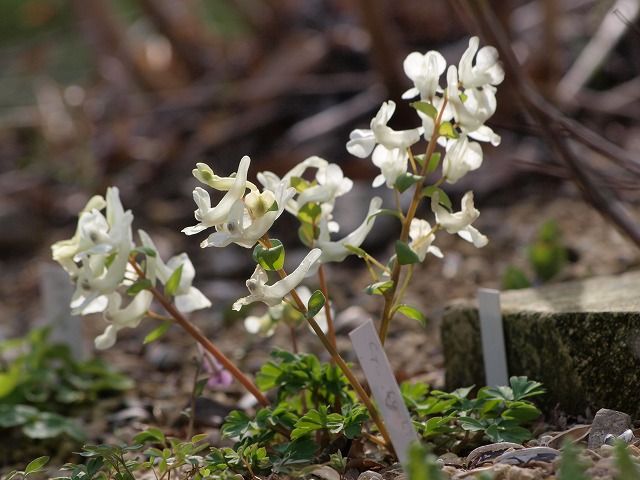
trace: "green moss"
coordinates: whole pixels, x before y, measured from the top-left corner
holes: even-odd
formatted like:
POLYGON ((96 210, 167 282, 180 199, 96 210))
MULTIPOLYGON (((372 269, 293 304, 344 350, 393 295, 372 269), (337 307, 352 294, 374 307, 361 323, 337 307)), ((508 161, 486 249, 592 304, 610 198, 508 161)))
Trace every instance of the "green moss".
MULTIPOLYGON (((524 375, 543 383, 548 392, 541 406, 548 411, 556 407, 567 413, 584 414, 588 408, 593 412, 602 407, 624 411, 635 417, 640 417, 640 404, 638 400, 640 380, 640 313, 601 312, 560 313, 536 312, 522 312, 504 314, 505 341, 510 375, 524 375)), ((476 309, 468 304, 453 307, 446 311, 441 331, 445 358, 447 389, 474 384, 479 385, 484 383, 478 315, 476 309)))

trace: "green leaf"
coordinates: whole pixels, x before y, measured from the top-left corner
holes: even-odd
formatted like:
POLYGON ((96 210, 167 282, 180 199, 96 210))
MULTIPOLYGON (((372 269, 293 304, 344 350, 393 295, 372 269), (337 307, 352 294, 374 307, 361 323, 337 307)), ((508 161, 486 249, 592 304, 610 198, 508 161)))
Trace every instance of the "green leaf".
POLYGON ((140 246, 133 249, 133 252, 140 253, 150 257, 155 257, 157 256, 157 252, 153 249, 149 247, 144 246, 140 246))
POLYGON ((384 295, 384 293, 393 287, 393 281, 389 280, 388 281, 378 282, 368 285, 364 290, 366 294, 373 295, 384 295))
POLYGON ((521 444, 532 437, 531 433, 527 429, 505 421, 497 422, 486 428, 485 433, 490 440, 494 442, 508 442, 519 443, 521 444))
POLYGON ((127 289, 126 293, 131 296, 133 296, 143 290, 150 290, 153 285, 151 281, 146 278, 142 278, 144 279, 139 279, 135 282, 127 289))
POLYGON ((28 437, 34 439, 39 439, 54 438, 63 433, 67 433, 74 437, 78 435, 78 431, 74 426, 71 420, 55 413, 47 412, 42 412, 22 426, 22 432, 28 437))
POLYGON ((12 363, 7 372, 0 373, 0 398, 4 397, 10 394, 19 385, 22 369, 22 362, 16 361, 12 363))
POLYGON ((445 477, 441 469, 436 460, 436 457, 428 451, 426 447, 417 441, 410 446, 408 454, 408 461, 405 469, 410 480, 444 480, 445 477))
POLYGON ((414 264, 420 262, 418 255, 413 251, 407 243, 398 240, 395 245, 395 249, 398 261, 402 265, 414 264))
POLYGON ((508 407, 501 415, 502 418, 507 419, 516 420, 521 423, 531 422, 540 416, 541 412, 536 406, 526 401, 523 402, 519 401, 514 402, 509 402, 508 407))
POLYGON ((410 106, 419 111, 431 118, 434 119, 437 117, 438 112, 436 108, 431 104, 427 102, 422 101, 410 102, 410 106))
POLYGON ((438 198, 439 204, 443 206, 449 210, 452 210, 452 203, 448 195, 441 188, 431 185, 423 188, 422 192, 422 196, 431 198, 436 191, 438 194, 438 198))
POLYGON ((397 190, 401 193, 405 192, 408 189, 413 185, 419 182, 424 177, 417 175, 407 172, 406 172, 398 176, 394 185, 397 190))
POLYGON ((301 242, 305 245, 309 247, 312 245, 319 235, 319 228, 311 223, 302 223, 298 230, 298 236, 301 242))
POLYGON ((368 256, 367 252, 363 249, 362 248, 347 244, 343 245, 347 250, 356 255, 360 258, 367 258, 368 256))
POLYGON ((521 289, 530 287, 531 284, 525 273, 520 269, 512 265, 508 265, 502 277, 502 286, 503 290, 521 289))
POLYGON ((170 296, 174 296, 178 289, 180 284, 183 267, 182 263, 171 275, 167 281, 164 290, 166 295, 170 296))
POLYGON ((393 216, 401 220, 402 220, 402 216, 400 212, 396 210, 390 209, 380 209, 373 214, 369 216, 367 220, 369 220, 375 217, 383 215, 392 216, 393 216))
MULTIPOLYGON (((327 428, 328 419, 327 406, 320 406, 319 410, 311 409, 295 423, 295 427, 290 436, 291 440, 295 440, 311 432, 327 428)), ((336 413, 331 415, 337 415, 336 413)))
POLYGON ((36 417, 39 413, 37 408, 27 405, 20 405, 0 404, 0 428, 9 428, 25 424, 32 418, 36 417))
POLYGON ((300 177, 293 176, 290 180, 290 186, 296 189, 296 191, 300 193, 312 186, 310 182, 300 177))
POLYGON ((151 332, 146 335, 143 341, 143 344, 147 344, 155 341, 162 337, 170 328, 173 324, 174 321, 168 320, 161 323, 158 327, 154 328, 151 332))
POLYGON ((487 428, 487 424, 477 419, 470 417, 461 417, 457 419, 458 423, 463 430, 472 432, 483 431, 487 428))
POLYGON ((42 456, 33 460, 26 466, 25 471, 25 475, 27 475, 40 471, 48 462, 50 458, 49 456, 42 456))
POLYGON ((308 302, 307 309, 307 317, 311 318, 316 316, 324 306, 326 302, 324 295, 320 290, 316 290, 311 296, 308 302))
POLYGON ((282 269, 284 265, 285 255, 283 243, 276 239, 271 239, 272 248, 265 248, 260 244, 256 245, 253 251, 253 259, 264 269, 268 271, 276 271, 282 269))
POLYGON ((319 204, 315 202, 309 202, 300 207, 298 211, 297 218, 303 223, 316 224, 322 212, 321 208, 319 204))
POLYGON ((452 139, 457 139, 459 136, 457 132, 455 130, 451 122, 442 122, 439 129, 439 134, 452 139))
POLYGON ((614 446, 614 454, 615 462, 618 472, 616 476, 616 480, 640 480, 640 467, 633 461, 625 442, 621 440, 617 440, 614 446))
POLYGON ((510 379, 510 383, 513 394, 513 398, 515 401, 519 401, 529 397, 540 395, 546 393, 540 382, 530 380, 525 376, 512 376, 510 379))
POLYGON ((434 152, 431 156, 429 162, 427 166, 426 174, 428 175, 436 170, 440 163, 441 157, 441 153, 439 152, 434 152))
POLYGON ((160 429, 154 428, 150 428, 146 430, 135 435, 132 441, 137 444, 141 444, 150 442, 163 444, 166 439, 164 433, 160 429))
POLYGON ((414 307, 406 304, 402 304, 396 307, 396 312, 400 313, 411 319, 418 321, 421 325, 426 326, 426 318, 423 313, 414 307))
POLYGON ((558 480, 587 480, 586 471, 588 467, 586 463, 579 458, 578 449, 570 442, 568 442, 563 446, 558 475, 558 480))

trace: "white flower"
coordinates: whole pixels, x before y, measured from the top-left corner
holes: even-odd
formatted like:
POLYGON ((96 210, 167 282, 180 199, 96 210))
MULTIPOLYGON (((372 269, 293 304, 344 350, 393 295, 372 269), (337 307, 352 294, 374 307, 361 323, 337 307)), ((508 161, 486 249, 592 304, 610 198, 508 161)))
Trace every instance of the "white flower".
POLYGON ((144 230, 139 230, 139 235, 144 246, 150 248, 156 252, 156 257, 147 256, 147 278, 153 282, 157 279, 161 284, 165 285, 173 273, 182 265, 182 269, 179 283, 174 295, 174 299, 176 308, 183 313, 187 313, 204 308, 210 307, 211 303, 198 289, 192 286, 195 275, 195 269, 191 261, 186 253, 182 253, 173 257, 165 264, 161 258, 157 249, 154 243, 148 234, 144 230))
POLYGON ((296 269, 284 278, 276 282, 272 285, 267 285, 268 277, 267 272, 258 264, 255 270, 251 277, 246 283, 250 295, 237 300, 233 305, 233 310, 240 310, 242 306, 258 301, 260 301, 270 306, 278 305, 286 295, 298 286, 304 278, 311 266, 321 256, 321 250, 317 248, 313 248, 307 255, 296 269))
POLYGON ((85 314, 103 311, 107 307, 106 295, 114 291, 123 280, 127 266, 129 254, 133 246, 131 228, 133 216, 129 210, 125 212, 120 201, 118 189, 114 187, 107 189, 106 200, 99 196, 94 196, 80 214, 76 232, 71 239, 59 242, 52 246, 53 258, 60 263, 70 275, 76 286, 70 305, 74 314, 85 314), (105 215, 100 211, 106 207, 105 215))
POLYGON ((282 310, 282 304, 280 304, 270 308, 266 313, 260 316, 249 316, 244 319, 244 326, 248 333, 258 335, 262 337, 269 337, 274 334, 277 326, 279 317, 274 317, 274 313, 276 313, 277 309, 282 310))
POLYGON ((425 54, 417 52, 413 52, 408 55, 403 63, 405 74, 414 82, 414 87, 406 91, 402 96, 403 99, 411 99, 418 95, 423 100, 428 100, 432 99, 436 92, 441 90, 439 86, 439 79, 446 68, 446 61, 442 55, 436 51, 430 51, 425 54))
MULTIPOLYGON (((272 172, 268 171, 258 172, 257 177, 261 184, 268 190, 275 191, 282 182, 287 186, 292 186, 292 179, 302 177, 308 168, 315 168, 319 170, 327 167, 328 162, 320 157, 312 156, 299 163, 283 176, 282 179, 272 172)), ((293 215, 297 215, 300 205, 294 199, 290 199, 285 205, 285 209, 293 215)))
POLYGON ((449 120, 452 115, 458 127, 471 138, 480 141, 490 141, 492 145, 497 146, 500 142, 500 136, 494 133, 490 128, 484 124, 495 112, 497 104, 495 97, 496 88, 488 84, 480 91, 476 89, 470 89, 460 92, 458 84, 458 74, 455 66, 450 66, 447 71, 447 94, 449 111, 451 115, 445 118, 449 120))
POLYGON ((385 183, 388 188, 393 188, 398 177, 407 172, 408 160, 408 155, 406 150, 396 148, 392 149, 388 149, 382 145, 379 145, 373 150, 372 161, 374 165, 381 169, 381 173, 373 180, 372 187, 378 187, 385 183))
POLYGON ((424 220, 413 218, 410 225, 409 236, 411 240, 409 246, 417 255, 421 262, 425 259, 427 253, 430 253, 437 257, 442 258, 443 254, 439 248, 431 245, 435 237, 435 235, 430 224, 424 220))
POLYGON ((491 46, 485 46, 478 51, 479 45, 479 38, 475 36, 470 38, 468 47, 462 56, 458 66, 460 81, 463 87, 467 89, 479 87, 483 87, 487 85, 498 85, 504 80, 504 71, 498 59, 498 52, 496 48, 491 46), (475 66, 473 63, 474 56, 476 56, 475 66))
POLYGON ((483 235, 470 224, 479 217, 479 211, 474 207, 473 194, 470 190, 463 197, 461 203, 461 211, 454 213, 448 212, 444 207, 439 204, 439 195, 436 193, 432 196, 431 207, 435 215, 437 223, 450 234, 456 233, 465 240, 472 243, 479 248, 485 246, 488 242, 487 237, 483 235))
POLYGON ((149 308, 151 304, 153 297, 152 293, 147 290, 142 290, 136 294, 126 307, 122 307, 122 298, 120 294, 115 292, 109 294, 107 307, 104 313, 104 317, 110 324, 101 335, 97 336, 94 342, 97 349, 107 349, 113 346, 115 343, 118 331, 124 328, 133 328, 137 327, 149 308))
MULTIPOLYGON (((192 170, 193 176, 202 183, 203 183, 219 191, 228 191, 235 183, 236 178, 234 176, 226 177, 221 177, 215 174, 210 166, 204 163, 196 163, 196 168, 192 170)), ((257 190, 257 188, 252 182, 246 181, 246 187, 253 191, 257 190)))
POLYGON ((353 253, 347 249, 346 245, 358 247, 362 244, 373 227, 375 222, 376 217, 371 217, 379 211, 383 200, 379 197, 373 197, 370 202, 369 208, 364 220, 353 232, 338 241, 331 241, 329 237, 329 231, 324 224, 320 224, 320 234, 315 244, 322 252, 319 257, 318 262, 309 272, 314 274, 319 264, 331 262, 340 262, 353 253))
MULTIPOLYGON (((259 216, 253 216, 251 212, 246 208, 244 203, 240 202, 236 203, 230 212, 227 222, 216 226, 216 231, 200 244, 202 248, 211 246, 222 247, 234 243, 245 248, 252 248, 261 237, 265 235, 279 216, 283 213, 285 206, 295 195, 295 189, 286 186, 285 182, 281 181, 271 195, 262 194, 260 202, 272 197, 278 209, 271 209, 273 202, 265 212, 264 206, 259 209, 263 214, 259 216)), ((256 201, 250 200, 249 204, 255 209, 256 201)), ((252 212, 257 215, 259 211, 255 210, 252 212)))
POLYGON ((60 241, 53 244, 51 248, 53 260, 58 262, 70 273, 76 272, 76 265, 73 259, 78 253, 88 250, 97 244, 91 239, 95 232, 99 232, 101 238, 108 230, 108 225, 105 218, 100 212, 106 205, 105 199, 100 195, 96 195, 91 198, 79 214, 78 224, 74 236, 70 239, 60 241))
POLYGON ((443 160, 443 174, 446 178, 447 182, 452 184, 456 182, 470 171, 478 169, 481 165, 483 160, 483 155, 481 145, 475 142, 469 142, 467 136, 463 134, 457 139, 450 139, 447 143, 445 156, 443 160))
POLYGON ((326 166, 319 168, 316 174, 317 185, 314 185, 306 189, 298 195, 296 202, 301 207, 310 202, 325 203, 333 204, 336 198, 349 192, 353 185, 353 181, 344 176, 342 169, 336 164, 327 164, 326 166))
POLYGON ((233 207, 242 202, 247 186, 247 175, 250 163, 250 157, 244 156, 241 160, 233 183, 227 192, 215 208, 211 208, 211 200, 208 192, 200 187, 196 187, 193 193, 194 200, 198 208, 194 213, 195 218, 200 222, 197 225, 185 228, 181 231, 187 235, 192 235, 200 232, 208 228, 228 222, 231 211, 233 207))
POLYGON ((349 153, 360 158, 364 158, 371 154, 376 144, 380 144, 389 149, 399 148, 404 150, 419 141, 421 129, 416 129, 396 131, 386 125, 395 111, 396 103, 391 100, 383 103, 376 115, 371 121, 370 126, 370 130, 357 129, 351 132, 349 141, 346 146, 349 153))

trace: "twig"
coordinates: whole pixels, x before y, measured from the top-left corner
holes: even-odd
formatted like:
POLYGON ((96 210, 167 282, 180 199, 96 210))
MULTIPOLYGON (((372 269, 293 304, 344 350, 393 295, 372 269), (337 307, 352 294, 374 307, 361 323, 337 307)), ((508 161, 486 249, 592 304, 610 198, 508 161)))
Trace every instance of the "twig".
MULTIPOLYGON (((194 325, 153 285, 149 290, 155 298, 162 306, 176 321, 185 330, 228 371, 256 398, 261 405, 266 406, 270 405, 269 401, 256 386, 243 372, 239 370, 231 360, 223 353, 207 338, 202 334, 198 328, 194 325)), ((135 260, 131 258, 130 263, 141 279, 145 278, 145 274, 135 260)))
MULTIPOLYGON (((550 105, 537 93, 523 73, 518 63, 507 39, 493 12, 484 0, 476 1, 462 0, 475 18, 481 31, 491 38, 500 52, 507 73, 514 85, 519 98, 525 110, 534 118, 543 134, 573 175, 575 181, 583 195, 605 218, 609 220, 640 248, 640 229, 631 218, 612 192, 607 198, 601 186, 596 185, 586 172, 586 168, 580 162, 559 132, 558 125, 562 125, 583 141, 587 138, 600 146, 606 145, 606 141, 597 134, 567 118, 550 105)), ((621 160, 611 154, 611 158, 621 160)), ((630 168, 625 161, 623 165, 630 168)), ((638 164, 635 160, 634 167, 638 164)))

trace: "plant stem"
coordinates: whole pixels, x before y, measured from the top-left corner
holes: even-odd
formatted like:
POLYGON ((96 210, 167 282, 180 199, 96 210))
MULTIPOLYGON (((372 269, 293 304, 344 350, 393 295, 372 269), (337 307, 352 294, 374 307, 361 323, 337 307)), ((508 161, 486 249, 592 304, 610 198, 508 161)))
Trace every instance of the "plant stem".
MULTIPOLYGON (((445 96, 440 110, 434 122, 434 128, 427 147, 424 161, 420 175, 422 178, 416 183, 413 196, 407 212, 404 218, 400 237, 400 241, 406 242, 408 238, 411 222, 415 216, 418 206, 422 197, 422 190, 425 180, 429 161, 436 148, 439 131, 440 126, 447 102, 447 97, 445 96)), ((381 319, 381 323, 379 333, 380 341, 384 345, 393 313, 393 308, 396 302, 396 295, 397 287, 402 267, 396 258, 391 276, 392 285, 388 291, 384 295, 385 303, 381 319)))
POLYGON ((293 326, 289 326, 290 333, 290 337, 292 346, 293 353, 297 354, 299 351, 297 340, 296 328, 293 326))
MULTIPOLYGON (((250 379, 221 351, 206 337, 201 333, 199 329, 188 320, 155 286, 148 288, 153 296, 174 319, 185 330, 229 372, 237 380, 255 397, 262 406, 269 406, 270 402, 250 379)), ((133 267, 140 278, 145 278, 144 273, 134 259, 130 259, 130 263, 133 267)))
POLYGON ((321 290, 325 298, 325 307, 324 305, 326 320, 327 318, 328 337, 335 349, 336 346, 336 337, 335 328, 331 311, 331 307, 329 294, 325 276, 323 263, 319 265, 318 274, 320 285, 321 290))
MULTIPOLYGON (((304 303, 295 290, 291 290, 290 294, 300 312, 304 314, 307 321, 325 348, 329 353, 336 364, 341 370, 369 412, 372 419, 378 428, 386 443, 386 447, 390 452, 395 454, 388 432, 382 420, 368 395, 352 371, 340 355, 336 348, 325 334, 313 317, 307 317, 307 309, 304 303)), ((282 269, 277 271, 282 278, 286 277, 286 271, 282 269)))

